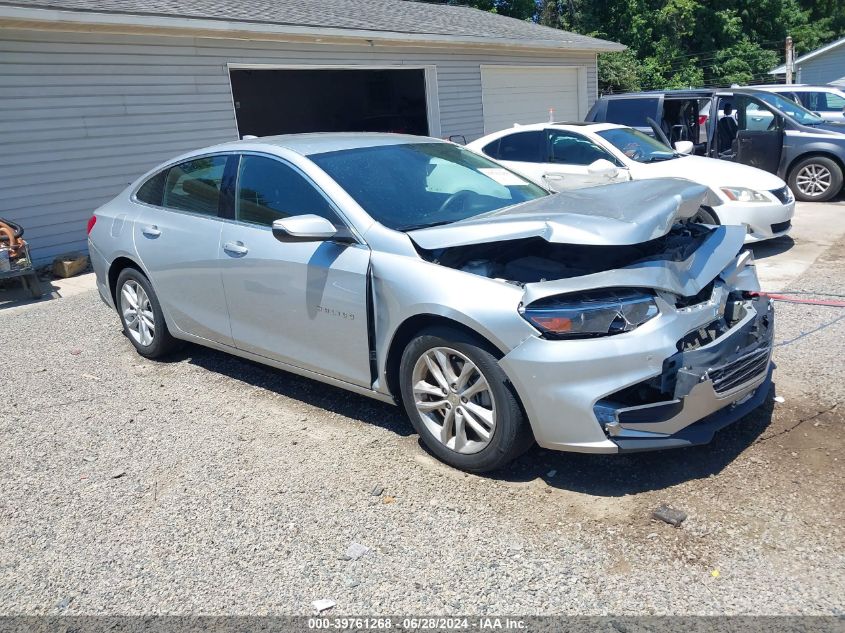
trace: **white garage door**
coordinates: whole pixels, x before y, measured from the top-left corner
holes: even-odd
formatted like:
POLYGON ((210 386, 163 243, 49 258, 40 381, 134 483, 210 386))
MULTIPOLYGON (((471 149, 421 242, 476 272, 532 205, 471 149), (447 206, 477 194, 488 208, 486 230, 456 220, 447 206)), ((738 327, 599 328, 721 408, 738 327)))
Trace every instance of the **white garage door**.
POLYGON ((584 75, 578 68, 566 67, 526 67, 481 65, 484 130, 485 134, 511 127, 516 123, 525 124, 545 122, 549 120, 549 110, 553 109, 554 121, 580 121, 586 114, 586 89, 584 75))

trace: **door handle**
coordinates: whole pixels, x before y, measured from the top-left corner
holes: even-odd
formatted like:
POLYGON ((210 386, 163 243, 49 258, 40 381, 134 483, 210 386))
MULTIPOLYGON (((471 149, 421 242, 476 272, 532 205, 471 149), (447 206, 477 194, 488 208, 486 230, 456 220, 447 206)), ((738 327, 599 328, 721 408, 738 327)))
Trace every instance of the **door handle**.
POLYGON ((142 227, 142 234, 147 237, 152 238, 156 238, 160 236, 161 232, 156 225, 150 225, 142 227))
POLYGON ((226 242, 223 246, 223 250, 229 254, 235 256, 242 256, 247 254, 249 250, 243 243, 239 241, 235 242, 226 242))

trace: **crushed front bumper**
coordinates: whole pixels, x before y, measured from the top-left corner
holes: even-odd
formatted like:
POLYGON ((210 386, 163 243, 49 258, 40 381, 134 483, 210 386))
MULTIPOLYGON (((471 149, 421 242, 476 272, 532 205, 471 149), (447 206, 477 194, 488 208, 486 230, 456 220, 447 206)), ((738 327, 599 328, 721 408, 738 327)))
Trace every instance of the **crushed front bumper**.
POLYGON ((597 418, 605 422, 605 429, 621 451, 640 451, 708 443, 716 431, 739 419, 762 403, 770 390, 772 341, 774 329, 774 315, 771 302, 757 301, 758 310, 748 314, 727 333, 710 344, 690 351, 680 351, 666 360, 659 381, 659 392, 672 397, 645 404, 631 406, 615 403, 612 396, 596 404, 597 418))
POLYGON ((738 419, 762 403, 769 390, 774 316, 771 302, 760 298, 737 301, 743 313, 729 328, 695 349, 684 349, 684 341, 693 333, 706 328, 726 310, 728 292, 724 285, 717 285, 709 302, 680 309, 663 303, 660 317, 630 333, 590 340, 555 341, 532 337, 499 361, 519 393, 538 443, 545 448, 568 451, 607 453, 664 449, 708 442, 717 430, 738 419), (631 394, 647 391, 648 397, 631 394))

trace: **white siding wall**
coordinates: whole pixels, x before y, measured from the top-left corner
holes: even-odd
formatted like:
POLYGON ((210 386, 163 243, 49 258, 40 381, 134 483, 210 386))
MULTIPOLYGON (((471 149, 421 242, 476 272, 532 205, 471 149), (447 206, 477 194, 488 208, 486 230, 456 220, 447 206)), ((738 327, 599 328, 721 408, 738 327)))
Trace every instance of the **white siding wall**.
POLYGON ((820 85, 831 83, 841 86, 845 86, 845 44, 817 57, 800 64, 798 80, 801 83, 820 85))
POLYGON ((568 53, 539 55, 460 49, 388 48, 379 46, 331 45, 195 38, 0 30, 0 216, 23 222, 37 261, 44 262, 60 253, 86 249, 85 224, 93 210, 146 170, 183 151, 238 138, 226 63, 259 64, 436 64, 442 135, 463 134, 469 141, 483 134, 480 64, 572 65, 585 67, 589 105, 596 99, 595 53, 568 53))

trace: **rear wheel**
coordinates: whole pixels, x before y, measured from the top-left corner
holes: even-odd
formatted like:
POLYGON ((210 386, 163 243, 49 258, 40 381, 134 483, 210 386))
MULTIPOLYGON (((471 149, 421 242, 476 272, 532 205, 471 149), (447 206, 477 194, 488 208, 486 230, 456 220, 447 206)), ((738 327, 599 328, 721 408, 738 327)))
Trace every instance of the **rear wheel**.
POLYGON ((839 165, 832 159, 822 156, 812 156, 799 161, 792 169, 788 177, 788 183, 798 200, 821 202, 829 200, 839 192, 843 183, 843 173, 839 165))
POLYGON ((533 441, 529 426, 509 382, 488 345, 481 340, 454 328, 434 328, 422 332, 410 342, 403 354, 400 366, 400 378, 403 403, 414 427, 427 447, 440 459, 453 467, 473 472, 484 472, 502 467, 525 451, 533 441))
POLYGON ((148 279, 139 271, 133 268, 126 268, 119 274, 116 285, 116 303, 125 333, 139 354, 148 358, 159 358, 177 349, 179 345, 178 341, 171 336, 167 328, 158 299, 148 279))

